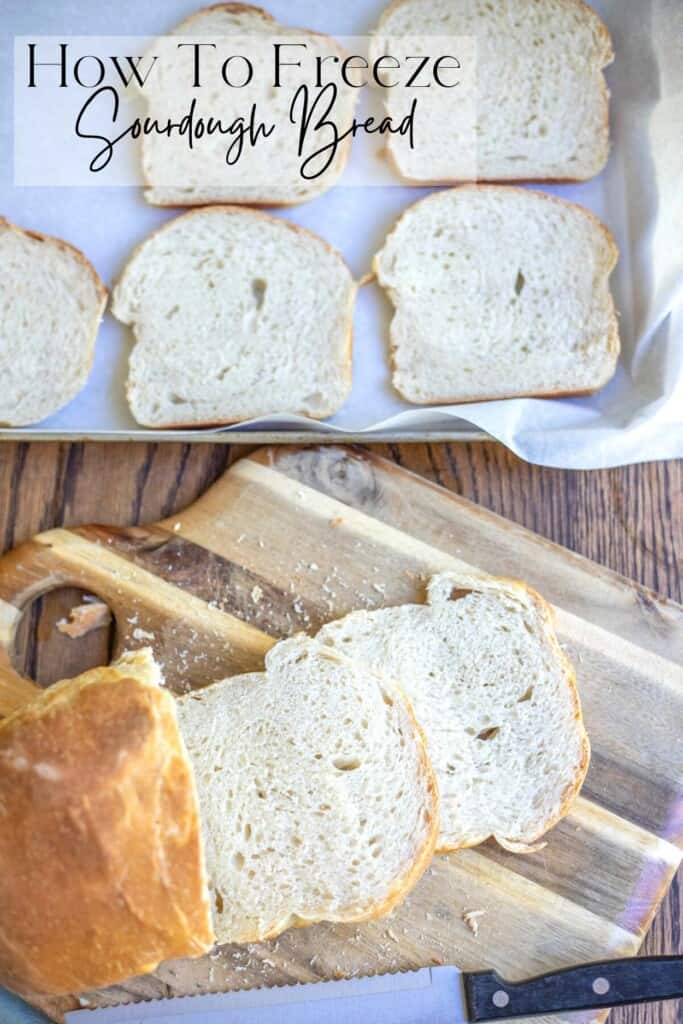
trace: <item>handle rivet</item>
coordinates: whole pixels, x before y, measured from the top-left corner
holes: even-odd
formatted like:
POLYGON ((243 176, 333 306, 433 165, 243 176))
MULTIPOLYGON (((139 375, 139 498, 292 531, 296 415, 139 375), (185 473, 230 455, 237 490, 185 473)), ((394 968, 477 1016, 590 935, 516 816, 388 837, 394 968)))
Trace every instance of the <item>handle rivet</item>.
POLYGON ((598 977, 593 981, 592 986, 593 992, 597 995, 604 995, 608 993, 610 989, 610 983, 605 977, 598 977))
POLYGON ((492 999, 493 1005, 497 1008, 502 1009, 508 1006, 510 999, 508 993, 503 990, 498 990, 492 994, 492 999))

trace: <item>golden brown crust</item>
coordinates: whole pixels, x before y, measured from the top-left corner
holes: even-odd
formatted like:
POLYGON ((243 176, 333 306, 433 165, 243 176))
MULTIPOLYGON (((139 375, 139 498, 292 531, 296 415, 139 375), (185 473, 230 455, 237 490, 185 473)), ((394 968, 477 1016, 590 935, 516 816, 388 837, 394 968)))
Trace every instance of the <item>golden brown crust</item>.
MULTIPOLYGON (((353 278, 352 272, 341 253, 331 244, 311 230, 260 209, 252 209, 236 204, 214 204, 187 210, 174 219, 163 224, 144 239, 134 248, 121 273, 115 287, 119 288, 130 265, 149 241, 173 227, 180 219, 203 215, 213 212, 259 217, 279 224, 296 234, 305 236, 326 248, 348 272, 352 286, 349 295, 347 314, 346 358, 343 371, 347 381, 346 401, 352 385, 353 329, 353 316, 359 284, 353 278)), ((216 421, 190 422, 179 421, 163 424, 139 424, 149 429, 164 430, 180 430, 187 429, 208 430, 236 424, 252 418, 249 414, 239 419, 229 418, 216 421)), ((290 411, 292 415, 305 415, 314 420, 321 420, 336 413, 342 406, 336 406, 314 416, 310 413, 290 411)), ((125 392, 132 413, 132 407, 128 384, 125 392)), ((129 322, 121 321, 128 323, 134 333, 134 325, 129 322)))
MULTIPOLYGON (((451 186, 470 183, 519 185, 536 183, 551 184, 578 184, 591 179, 601 173, 608 161, 610 152, 609 107, 610 94, 603 74, 601 80, 601 98, 603 109, 603 121, 602 136, 605 141, 605 156, 589 174, 577 177, 570 176, 564 177, 530 176, 523 178, 488 178, 466 179, 415 179, 403 174, 398 164, 392 145, 393 138, 389 137, 385 150, 389 161, 398 177, 407 185, 418 187, 430 187, 451 186)), ((602 53, 600 57, 599 72, 614 62, 615 56, 610 32, 606 24, 586 0, 564 0, 567 6, 579 8, 593 22, 593 27, 602 45, 602 53)), ((381 14, 375 34, 380 31, 386 18, 397 9, 413 0, 392 0, 381 14)), ((581 392, 572 394, 589 394, 594 392, 581 392)))
POLYGON ((197 802, 192 771, 177 726, 172 695, 145 679, 144 654, 116 667, 97 669, 55 686, 0 724, 0 869, 0 981, 20 993, 62 994, 108 985, 154 969, 163 959, 200 955, 212 947, 213 937, 204 871, 197 802))
MULTIPOLYGON (((590 396, 605 387, 614 376, 621 348, 616 311, 612 294, 609 292, 610 307, 609 316, 609 333, 607 339, 608 352, 613 359, 609 373, 591 388, 575 390, 540 390, 489 395, 485 394, 462 397, 453 395, 425 400, 419 400, 406 394, 395 382, 396 369, 395 354, 396 347, 390 327, 389 356, 392 374, 392 384, 399 395, 407 402, 422 407, 440 405, 461 405, 518 398, 557 398, 590 396)), ((553 204, 576 209, 589 219, 601 233, 613 259, 605 271, 608 280, 617 263, 619 252, 614 236, 606 224, 589 209, 572 201, 536 190, 527 190, 511 184, 494 185, 469 183, 458 186, 448 191, 457 192, 463 191, 530 192, 536 197, 553 204)), ((424 196, 406 208, 393 225, 382 247, 373 257, 371 273, 388 295, 395 309, 399 306, 395 290, 383 283, 379 263, 380 256, 389 239, 404 219, 420 205, 441 199, 445 193, 441 191, 424 196)))
POLYGON ((566 788, 556 814, 542 823, 534 833, 524 838, 482 834, 459 844, 445 844, 437 846, 436 853, 445 853, 473 847, 492 839, 509 852, 518 853, 533 853, 539 849, 538 840, 568 814, 580 792, 588 770, 590 759, 590 743, 584 726, 574 667, 559 644, 554 629, 554 609, 537 591, 523 581, 504 577, 477 577, 454 573, 454 580, 465 589, 469 587, 474 590, 480 587, 516 594, 523 602, 532 604, 542 624, 544 636, 552 649, 562 669, 564 680, 570 694, 575 720, 580 731, 582 755, 573 780, 566 788))
POLYGON ((276 19, 268 12, 263 8, 257 5, 253 5, 239 2, 227 2, 225 3, 218 3, 209 5, 195 12, 182 21, 178 27, 191 24, 210 11, 223 11, 236 14, 249 14, 261 17, 263 21, 269 24, 276 24, 276 19))

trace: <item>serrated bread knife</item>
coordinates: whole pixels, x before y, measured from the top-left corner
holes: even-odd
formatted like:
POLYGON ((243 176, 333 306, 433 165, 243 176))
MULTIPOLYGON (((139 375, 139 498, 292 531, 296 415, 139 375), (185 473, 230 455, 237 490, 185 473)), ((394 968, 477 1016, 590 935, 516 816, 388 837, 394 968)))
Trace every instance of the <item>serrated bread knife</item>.
POLYGON ((578 1010, 588 1010, 683 997, 683 957, 651 957, 606 961, 561 970, 518 983, 508 983, 493 971, 464 973, 453 967, 426 968, 411 972, 365 978, 162 1000, 99 1010, 81 1010, 65 1014, 68 1024, 179 1024, 181 1018, 184 1024, 462 1024, 578 1010))

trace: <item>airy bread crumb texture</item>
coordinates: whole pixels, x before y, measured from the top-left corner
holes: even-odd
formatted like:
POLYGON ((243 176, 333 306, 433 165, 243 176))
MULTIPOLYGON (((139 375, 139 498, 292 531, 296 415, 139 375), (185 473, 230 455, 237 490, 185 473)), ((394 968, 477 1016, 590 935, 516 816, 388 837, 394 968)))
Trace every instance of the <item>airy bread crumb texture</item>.
POLYGON ((428 590, 428 604, 355 612, 322 628, 316 639, 364 665, 393 677, 405 688, 426 735, 428 751, 436 772, 441 797, 441 829, 438 846, 440 852, 475 845, 491 837, 516 852, 523 852, 567 812, 585 777, 590 755, 572 668, 555 639, 549 607, 536 593, 520 583, 448 573, 432 578, 428 590))
POLYGON ((590 212, 577 205, 527 189, 501 186, 467 186, 435 193, 407 208, 374 260, 374 270, 395 307, 391 335, 394 386, 407 401, 419 404, 452 403, 511 397, 591 393, 606 384, 615 372, 619 349, 618 326, 608 280, 619 255, 610 231, 590 212))
POLYGON ((403 693, 368 670, 307 639, 297 638, 279 643, 266 656, 266 672, 232 678, 179 699, 180 726, 195 769, 205 841, 205 852, 214 912, 214 926, 219 942, 247 942, 273 937, 285 929, 320 921, 361 921, 386 914, 419 878, 431 858, 439 826, 436 787, 419 729, 403 693))
MULTIPOLYGON (((400 45, 400 37, 472 37, 475 45, 475 92, 473 124, 458 90, 426 89, 419 101, 418 120, 430 129, 418 136, 418 144, 411 150, 407 138, 391 136, 388 150, 402 177, 414 182, 585 180, 599 173, 607 162, 609 151, 609 95, 603 70, 614 58, 609 31, 595 12, 582 0, 515 0, 514 4, 488 0, 396 0, 382 14, 373 46, 393 54, 400 45)), ((400 112, 405 102, 398 90, 385 90, 388 113, 400 112)))
POLYGON ((351 387, 352 312, 357 287, 340 255, 319 237, 281 219, 263 213, 232 207, 210 207, 176 218, 147 239, 135 250, 113 293, 112 313, 132 327, 137 341, 130 358, 127 394, 133 415, 141 425, 157 427, 225 424, 284 411, 322 418, 336 412, 346 400, 351 387))
POLYGON ((80 251, 58 239, 22 230, 0 216, 0 378, 0 426, 20 427, 40 422, 70 402, 86 384, 93 360, 96 337, 106 301, 106 289, 92 266, 80 251))

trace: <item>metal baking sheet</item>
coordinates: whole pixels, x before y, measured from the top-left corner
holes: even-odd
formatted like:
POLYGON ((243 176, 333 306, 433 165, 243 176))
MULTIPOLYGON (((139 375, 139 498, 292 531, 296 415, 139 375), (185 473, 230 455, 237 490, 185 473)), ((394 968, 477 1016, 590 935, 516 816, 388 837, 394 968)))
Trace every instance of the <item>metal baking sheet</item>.
MULTIPOLYGON (((612 152, 607 169, 594 180, 578 185, 548 187, 543 190, 581 203, 605 220, 616 236, 622 255, 612 283, 620 318, 623 352, 616 378, 598 395, 582 399, 509 401, 424 409, 404 403, 391 386, 387 344, 391 307, 378 285, 371 283, 360 289, 354 324, 354 386, 349 400, 338 414, 322 423, 299 417, 272 417, 217 430, 156 431, 137 426, 125 401, 126 365, 132 342, 130 331, 107 313, 99 334, 94 368, 86 388, 69 406, 44 422, 28 428, 0 430, 0 439, 170 440, 243 442, 468 440, 495 437, 532 462, 585 468, 673 456, 676 431, 683 438, 683 407, 673 399, 683 383, 683 243, 665 231, 677 221, 670 200, 671 168, 683 168, 681 137, 673 115, 683 109, 683 74, 674 82, 670 70, 678 66, 664 44, 676 39, 677 0, 648 0, 645 19, 641 0, 595 0, 593 5, 610 26, 618 59, 606 74, 612 94, 612 152), (666 153, 660 140, 673 139, 666 153)), ((19 225, 65 238, 86 252, 108 286, 112 286, 135 245, 178 211, 149 207, 137 187, 22 187, 13 185, 11 161, 3 160, 0 169, 0 211, 19 225)), ((144 5, 111 5, 102 0, 89 3, 5 0, 3 7, 5 33, 0 52, 4 88, 0 89, 0 148, 8 156, 12 148, 12 36, 155 35, 165 32, 202 4, 185 0, 150 0, 144 5)), ((430 190, 398 186, 346 186, 342 184, 311 202, 275 213, 317 232, 340 250, 358 279, 365 275, 388 230, 406 207, 430 190)), ((383 0, 350 0, 342 6, 315 0, 268 0, 266 6, 278 20, 344 37, 369 34, 383 8, 383 0)))

